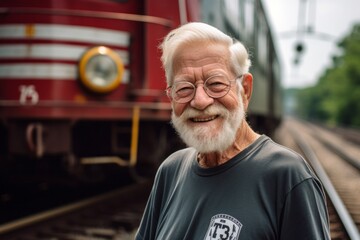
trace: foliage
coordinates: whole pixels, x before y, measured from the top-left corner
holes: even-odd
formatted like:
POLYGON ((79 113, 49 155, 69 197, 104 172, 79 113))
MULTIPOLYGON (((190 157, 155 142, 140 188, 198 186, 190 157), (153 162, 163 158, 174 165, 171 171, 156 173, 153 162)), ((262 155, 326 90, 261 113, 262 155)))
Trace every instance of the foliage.
POLYGON ((350 34, 343 39, 338 45, 342 51, 342 55, 333 57, 333 65, 323 73, 318 82, 315 86, 299 90, 297 94, 297 111, 300 116, 306 119, 326 122, 333 125, 338 125, 360 127, 360 24, 356 24, 353 28, 350 34))

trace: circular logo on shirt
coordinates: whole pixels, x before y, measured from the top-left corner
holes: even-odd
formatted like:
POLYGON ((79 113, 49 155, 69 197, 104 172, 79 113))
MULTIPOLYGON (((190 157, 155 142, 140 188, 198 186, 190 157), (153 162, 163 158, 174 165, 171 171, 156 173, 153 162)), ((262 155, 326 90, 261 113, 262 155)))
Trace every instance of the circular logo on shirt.
POLYGON ((211 221, 209 227, 205 236, 204 240, 238 240, 242 226, 241 222, 239 221, 235 218, 229 215, 225 214, 217 214, 211 218, 211 221))

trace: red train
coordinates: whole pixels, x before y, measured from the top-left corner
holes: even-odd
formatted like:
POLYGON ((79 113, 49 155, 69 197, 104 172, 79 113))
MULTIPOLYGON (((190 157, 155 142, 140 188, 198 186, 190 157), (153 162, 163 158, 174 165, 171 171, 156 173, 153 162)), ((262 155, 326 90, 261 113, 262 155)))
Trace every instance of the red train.
POLYGON ((0 114, 1 118, 0 137, 1 143, 0 149, 1 159, 8 162, 30 157, 42 159, 61 158, 67 168, 73 171, 86 164, 114 163, 125 166, 146 165, 156 166, 170 152, 182 145, 169 123, 171 107, 164 91, 166 87, 165 78, 160 61, 160 53, 157 47, 164 36, 172 29, 183 23, 191 21, 202 21, 210 23, 244 42, 248 46, 253 57, 253 66, 252 71, 255 81, 255 92, 250 108, 249 119, 253 126, 261 132, 270 133, 281 119, 280 66, 276 53, 270 27, 260 0, 207 0, 203 1, 197 0, 61 0, 36 1, 16 0, 1 0, 0 5, 0 114))

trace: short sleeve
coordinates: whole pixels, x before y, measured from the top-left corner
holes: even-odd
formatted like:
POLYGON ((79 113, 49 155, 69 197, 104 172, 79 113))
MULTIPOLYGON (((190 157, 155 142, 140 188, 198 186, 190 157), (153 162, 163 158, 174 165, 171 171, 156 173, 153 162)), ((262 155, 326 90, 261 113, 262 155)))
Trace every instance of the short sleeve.
POLYGON ((295 240, 301 240, 305 239, 310 240, 330 240, 329 220, 326 206, 325 197, 320 182, 315 178, 308 178, 293 187, 286 197, 285 203, 283 209, 280 222, 280 240, 286 240, 290 239, 295 240))

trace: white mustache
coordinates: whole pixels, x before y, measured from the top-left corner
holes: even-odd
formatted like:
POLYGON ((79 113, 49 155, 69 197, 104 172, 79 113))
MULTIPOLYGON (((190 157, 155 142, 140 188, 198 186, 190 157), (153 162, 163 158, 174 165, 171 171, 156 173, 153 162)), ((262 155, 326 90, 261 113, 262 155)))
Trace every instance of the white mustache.
POLYGON ((225 117, 226 117, 229 115, 229 111, 223 106, 219 105, 212 105, 210 106, 204 110, 200 110, 202 111, 196 109, 190 108, 185 109, 185 110, 180 117, 182 119, 196 118, 201 116, 208 115, 210 116, 215 115, 219 115, 225 117))

